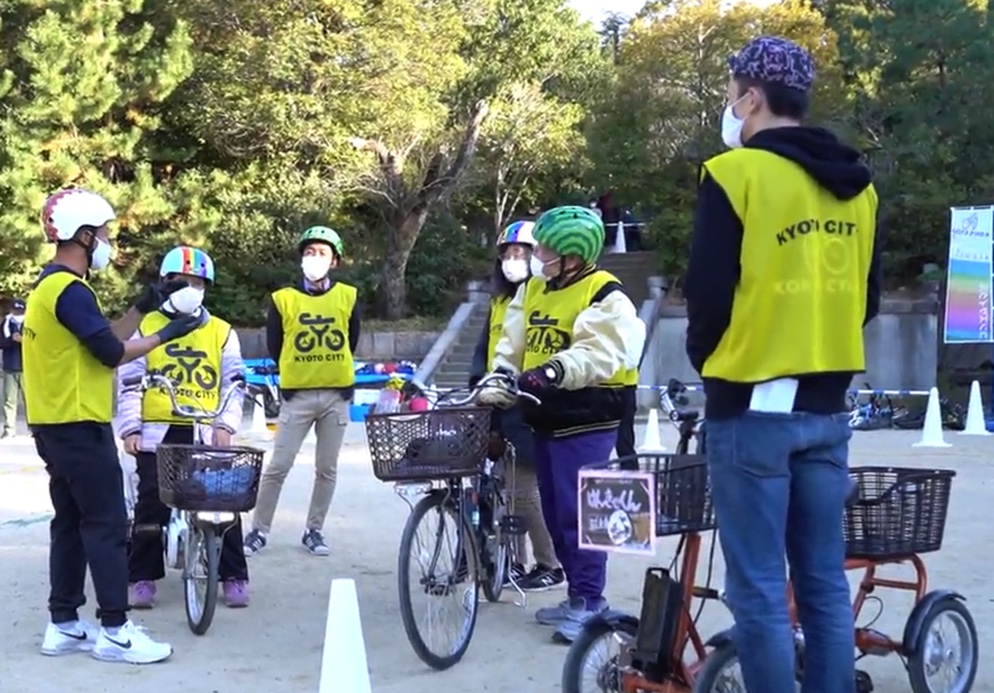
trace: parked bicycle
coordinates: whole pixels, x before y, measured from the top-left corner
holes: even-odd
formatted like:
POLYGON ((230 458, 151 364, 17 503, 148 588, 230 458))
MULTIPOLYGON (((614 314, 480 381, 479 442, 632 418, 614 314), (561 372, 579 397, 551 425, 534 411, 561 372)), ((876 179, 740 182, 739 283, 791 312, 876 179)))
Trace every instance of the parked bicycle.
POLYGON ((134 525, 134 532, 162 532, 166 567, 182 570, 186 612, 189 629, 199 636, 206 633, 212 622, 218 598, 220 555, 224 533, 234 525, 238 513, 251 511, 255 505, 264 454, 262 450, 241 446, 208 446, 203 436, 205 425, 217 426, 217 416, 225 410, 233 395, 246 385, 244 377, 239 375, 228 385, 216 410, 208 410, 202 406, 183 405, 177 402, 174 382, 160 373, 149 372, 145 376, 122 381, 126 390, 140 392, 155 388, 169 396, 173 415, 192 421, 195 432, 193 445, 159 445, 156 451, 160 500, 172 510, 169 522, 164 528, 154 525, 134 525))
POLYGON ((513 377, 492 373, 472 388, 441 393, 433 410, 379 414, 374 410, 365 421, 374 474, 378 480, 394 483, 396 492, 412 508, 401 538, 398 565, 398 586, 401 616, 409 642, 419 658, 434 670, 446 670, 459 662, 468 649, 476 624, 480 587, 488 601, 499 601, 513 557, 514 538, 525 532, 522 521, 508 502, 506 486, 514 481, 514 450, 509 443, 496 461, 487 454, 491 438, 491 407, 468 406, 483 387, 502 386, 517 395, 537 402, 537 398, 517 390, 513 377), (428 622, 418 623, 414 599, 423 600, 428 622), (451 617, 451 632, 446 632, 445 616, 451 617), (433 615, 437 606, 445 613, 441 616, 433 615), (411 499, 423 496, 415 505, 411 499))
MULTIPOLYGON (((940 550, 954 471, 868 467, 851 469, 853 488, 844 519, 847 548, 846 569, 864 572, 852 605, 858 657, 896 653, 903 659, 914 693, 969 693, 979 664, 975 624, 959 593, 944 589, 928 591, 926 570, 920 554, 940 550), (873 593, 876 588, 912 591, 916 601, 899 640, 872 629, 880 613, 867 626, 856 625, 867 601, 876 601, 882 614, 883 602, 873 593), (877 577, 877 569, 886 565, 910 565, 916 573, 913 581, 877 577), (936 627, 947 619, 953 627, 949 636, 936 627), (947 684, 937 688, 932 678, 945 673, 947 684)), ((724 594, 710 586, 715 544, 713 535, 705 585, 697 585, 696 578, 702 545, 702 533, 715 530, 706 463, 701 455, 672 455, 642 455, 610 464, 652 472, 657 482, 657 536, 680 535, 680 541, 670 569, 657 567, 646 570, 640 617, 612 610, 588 621, 566 657, 562 682, 563 693, 609 692, 622 693, 744 693, 731 629, 704 640, 696 626, 707 601, 724 601, 724 594), (701 600, 694 614, 693 599, 701 600)), ((790 591, 791 614, 794 625, 798 682, 804 679, 804 637, 790 591)), ((859 693, 872 692, 872 680, 865 671, 857 671, 855 685, 859 693)))
POLYGON ((264 359, 246 360, 245 364, 246 372, 246 387, 254 399, 262 401, 266 419, 274 419, 278 417, 281 405, 279 369, 276 363, 271 359, 264 359))

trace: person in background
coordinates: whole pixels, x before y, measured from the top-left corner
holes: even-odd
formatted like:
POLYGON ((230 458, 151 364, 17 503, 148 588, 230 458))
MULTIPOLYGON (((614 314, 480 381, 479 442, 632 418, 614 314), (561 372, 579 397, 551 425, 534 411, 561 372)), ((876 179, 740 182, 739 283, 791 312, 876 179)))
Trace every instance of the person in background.
POLYGON ((335 490, 338 460, 349 419, 349 407, 354 393, 355 373, 354 355, 360 336, 360 311, 355 287, 337 280, 330 272, 341 264, 345 246, 336 230, 323 226, 315 226, 304 231, 298 242, 303 278, 299 284, 273 292, 267 320, 267 343, 270 356, 279 366, 282 403, 272 457, 263 472, 251 531, 245 536, 244 551, 247 556, 255 555, 266 546, 282 486, 309 431, 314 426, 316 435, 315 479, 304 531, 301 542, 312 555, 325 556, 331 553, 322 532, 335 490))
POLYGON ((25 300, 16 297, 12 303, 11 312, 4 318, 0 327, 0 350, 2 354, 3 382, 3 420, 0 438, 8 438, 16 435, 17 409, 21 399, 22 379, 22 331, 25 308, 25 300))
POLYGON ((50 526, 50 619, 40 649, 45 656, 85 652, 102 661, 147 664, 164 660, 173 653, 170 645, 152 640, 146 632, 128 620, 127 520, 123 480, 111 422, 114 402, 114 369, 198 328, 208 316, 184 315, 166 322, 156 333, 128 341, 145 315, 154 312, 183 282, 162 282, 146 287, 130 310, 114 323, 108 322, 86 277, 109 266, 113 253, 107 226, 116 218, 111 205, 100 195, 83 189, 66 189, 52 195, 43 205, 42 222, 46 240, 56 245, 54 260, 44 267, 27 304, 22 332, 23 376, 27 421, 49 477, 49 491, 54 513, 50 526), (78 611, 85 603, 86 568, 90 567, 102 627, 98 630, 78 618, 78 611))
MULTIPOLYGON (((604 553, 579 549, 578 527, 578 474, 581 467, 607 461, 616 443, 623 406, 622 393, 631 353, 642 351, 645 329, 618 279, 595 265, 604 247, 604 227, 600 217, 585 207, 567 206, 546 211, 534 225, 536 245, 530 261, 532 277, 520 287, 505 311, 501 336, 494 350, 493 371, 516 375, 519 388, 541 399, 541 406, 523 401, 525 421, 535 430, 535 458, 543 511, 568 583, 567 599, 555 606, 537 610, 536 618, 541 624, 555 626, 554 641, 572 643, 587 619, 607 608, 604 592, 607 559, 604 553)), ((479 403, 508 408, 515 405, 518 397, 496 385, 482 389, 478 396, 479 403)))
POLYGON ((821 693, 854 693, 854 635, 848 583, 845 572, 844 509, 849 492, 847 390, 854 374, 865 371, 863 328, 879 311, 881 250, 877 226, 878 198, 862 156, 826 130, 804 125, 816 70, 808 51, 782 37, 762 36, 733 56, 721 137, 730 149, 702 165, 685 289, 688 317, 686 349, 691 363, 702 376, 706 395, 707 451, 714 505, 726 567, 726 587, 735 623, 733 637, 748 693, 795 693, 795 645, 787 602, 787 574, 791 576, 805 636, 804 689, 821 693))
MULTIPOLYGON (((534 437, 530 427, 523 422, 523 407, 519 404, 501 413, 497 419, 499 433, 514 446, 516 462, 512 480, 513 513, 522 517, 536 564, 528 571, 523 561, 527 558, 526 536, 520 536, 515 552, 518 561, 511 566, 509 577, 523 592, 544 591, 565 585, 565 575, 556 554, 552 539, 544 519, 535 468, 534 437)), ((492 282, 492 296, 489 315, 474 354, 469 385, 473 387, 485 373, 492 371, 494 352, 502 333, 504 314, 519 288, 530 276, 529 263, 535 242, 532 232, 534 222, 516 221, 503 230, 497 241, 498 256, 492 282)))
MULTIPOLYGON (((126 453, 137 458, 138 492, 129 560, 130 604, 136 609, 152 608, 156 593, 156 581, 166 576, 161 531, 169 522, 172 510, 160 501, 156 449, 159 445, 192 445, 195 439, 193 422, 174 415, 168 394, 155 389, 140 392, 126 389, 123 384, 126 380, 142 377, 150 371, 164 373, 178 380, 176 396, 178 404, 216 409, 236 378, 245 374, 238 335, 227 322, 211 315, 205 324, 168 347, 160 347, 120 368, 118 374, 118 413, 114 424, 126 453)), ((187 287, 175 293, 156 310, 143 318, 133 338, 154 333, 178 314, 200 311, 206 289, 216 279, 213 259, 201 249, 179 245, 164 256, 159 273, 162 280, 184 282, 187 287)), ((248 570, 243 550, 240 514, 224 534, 219 568, 224 600, 229 607, 248 606, 248 570)), ((219 414, 215 438, 211 426, 205 427, 205 440, 216 446, 228 447, 243 418, 243 394, 240 389, 228 399, 227 408, 219 414)))

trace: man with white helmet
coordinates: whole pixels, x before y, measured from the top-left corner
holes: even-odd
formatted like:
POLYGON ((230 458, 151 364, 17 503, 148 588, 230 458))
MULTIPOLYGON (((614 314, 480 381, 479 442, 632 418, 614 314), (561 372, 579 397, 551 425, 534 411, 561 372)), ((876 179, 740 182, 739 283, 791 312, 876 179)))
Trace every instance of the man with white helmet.
MULTIPOLYGON (((160 499, 158 470, 155 451, 159 444, 191 445, 194 441, 194 427, 191 421, 174 415, 168 394, 155 390, 140 393, 123 388, 123 382, 156 371, 179 379, 176 395, 179 404, 217 408, 236 377, 243 376, 244 367, 238 335, 229 323, 213 315, 204 325, 168 346, 159 348, 119 369, 118 411, 115 426, 126 453, 136 457, 138 478, 138 495, 135 507, 135 531, 132 537, 129 565, 132 608, 152 608, 156 592, 156 581, 165 576, 161 528, 169 522, 171 511, 160 499)), ((161 280, 180 279, 189 286, 172 294, 159 309, 145 316, 136 336, 154 333, 176 315, 200 310, 206 289, 216 279, 213 259, 202 249, 180 245, 165 254, 159 272, 161 280)), ((232 608, 248 606, 248 571, 243 549, 240 516, 236 515, 236 523, 224 532, 219 566, 225 603, 232 608)), ((216 430, 207 428, 215 446, 228 446, 242 419, 243 397, 239 389, 228 401, 226 408, 219 413, 216 430)))
POLYGON ((41 644, 44 655, 58 655, 84 651, 101 660, 142 664, 164 660, 173 653, 170 645, 156 642, 128 620, 127 520, 123 499, 123 483, 112 426, 114 369, 198 328, 207 315, 176 317, 145 338, 129 340, 143 316, 157 309, 172 292, 186 285, 182 281, 149 285, 124 317, 112 323, 104 317, 97 298, 86 279, 90 271, 106 268, 112 257, 107 225, 116 218, 112 207, 101 195, 81 189, 66 189, 51 196, 44 205, 41 219, 46 240, 57 245, 54 260, 43 269, 27 305, 22 335, 23 381, 28 423, 50 478, 49 489, 55 515, 50 525, 50 621, 41 644), (91 571, 102 626, 99 631, 78 619, 78 610, 85 602, 84 589, 87 564, 91 571))

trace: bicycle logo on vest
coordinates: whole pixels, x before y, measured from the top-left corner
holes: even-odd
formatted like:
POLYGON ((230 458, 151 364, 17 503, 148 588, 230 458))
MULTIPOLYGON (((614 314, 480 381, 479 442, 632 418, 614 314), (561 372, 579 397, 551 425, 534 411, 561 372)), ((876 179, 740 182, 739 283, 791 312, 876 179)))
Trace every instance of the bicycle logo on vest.
POLYGON ((526 351, 537 354, 548 355, 556 354, 570 347, 571 343, 571 333, 558 328, 559 320, 548 315, 542 315, 538 311, 534 311, 528 316, 526 334, 526 351))
POLYGON ((217 399, 216 389, 219 381, 219 375, 215 367, 203 362, 208 357, 207 353, 190 347, 186 347, 173 343, 165 345, 165 354, 174 361, 161 368, 162 374, 174 383, 177 395, 198 399, 217 399))
POLYGON ((294 355, 294 362, 339 361, 344 360, 344 356, 341 352, 347 340, 343 331, 332 326, 338 321, 333 317, 326 317, 319 314, 302 313, 298 318, 298 323, 305 328, 298 331, 293 339, 294 348, 298 353, 294 355), (310 353, 319 348, 333 353, 310 353))

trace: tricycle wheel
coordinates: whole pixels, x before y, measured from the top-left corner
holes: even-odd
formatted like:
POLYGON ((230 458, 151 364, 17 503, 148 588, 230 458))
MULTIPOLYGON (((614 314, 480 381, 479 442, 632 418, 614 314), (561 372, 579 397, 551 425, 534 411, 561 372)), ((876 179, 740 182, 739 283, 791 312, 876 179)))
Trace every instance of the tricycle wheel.
POLYGON ((908 656, 907 669, 912 690, 916 693, 968 693, 971 689, 978 670, 978 637, 974 619, 964 604, 957 598, 950 596, 938 601, 930 608, 922 623, 922 627, 914 645, 913 654, 908 656))
MULTIPOLYGON (((724 642, 713 649, 698 672, 694 680, 693 693, 714 693, 745 692, 746 690, 735 647, 732 642, 724 642)), ((798 649, 796 653, 797 658, 796 687, 800 692, 802 674, 801 669, 802 652, 798 649)))
POLYGON ((622 691, 620 677, 619 661, 624 653, 634 645, 638 625, 627 622, 610 623, 599 621, 586 625, 571 645, 564 662, 562 680, 562 693, 618 693, 622 691))

